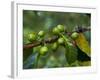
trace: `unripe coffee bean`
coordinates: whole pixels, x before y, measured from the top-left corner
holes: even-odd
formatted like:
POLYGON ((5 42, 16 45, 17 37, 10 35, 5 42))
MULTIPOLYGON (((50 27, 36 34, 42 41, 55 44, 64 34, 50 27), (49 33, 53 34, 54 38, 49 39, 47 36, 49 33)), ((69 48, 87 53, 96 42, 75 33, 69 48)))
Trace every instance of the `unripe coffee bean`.
POLYGON ((75 32, 73 33, 72 33, 71 37, 74 39, 78 38, 79 34, 80 33, 75 32))
POLYGON ((60 32, 58 28, 56 27, 55 27, 52 32, 54 33, 52 34, 59 34, 60 32))
POLYGON ((43 31, 39 31, 38 35, 41 37, 43 37, 45 34, 45 32, 43 31))
POLYGON ((30 42, 34 42, 32 41, 36 40, 36 38, 37 38, 35 33, 32 33, 28 34, 28 39, 30 42))
POLYGON ((58 25, 57 27, 61 33, 62 32, 64 31, 64 26, 62 25, 58 25))
POLYGON ((58 41, 59 44, 63 44, 65 40, 63 38, 59 38, 58 41))
POLYGON ((52 44, 52 49, 55 50, 58 48, 58 43, 56 42, 52 44))
POLYGON ((48 48, 45 46, 44 46, 40 48, 40 53, 41 55, 45 55, 48 51, 48 48))

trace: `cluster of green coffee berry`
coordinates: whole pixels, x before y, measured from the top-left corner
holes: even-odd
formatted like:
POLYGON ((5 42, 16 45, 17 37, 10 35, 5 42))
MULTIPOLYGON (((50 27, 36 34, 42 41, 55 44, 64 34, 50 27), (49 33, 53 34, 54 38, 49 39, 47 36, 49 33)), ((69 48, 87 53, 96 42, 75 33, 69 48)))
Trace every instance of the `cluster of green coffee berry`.
MULTIPOLYGON (((63 33, 65 33, 65 27, 62 25, 57 25, 57 27, 54 27, 52 31, 52 32, 55 36, 59 36, 58 40, 57 41, 53 43, 51 48, 54 50, 56 50, 58 47, 58 45, 62 45, 66 43, 68 43, 66 44, 72 46, 73 45, 70 41, 65 35, 68 35, 63 33)), ((38 34, 34 33, 32 33, 28 34, 28 39, 31 43, 32 42, 36 41, 40 39, 40 40, 44 40, 43 39, 45 35, 45 32, 43 31, 39 31, 38 34)), ((41 45, 41 47, 39 51, 39 52, 41 55, 45 55, 48 51, 48 48, 46 44, 44 42, 44 45, 41 45)), ((77 38, 79 34, 77 32, 73 32, 70 37, 73 39, 76 39, 77 38)))
POLYGON ((55 50, 58 46, 59 43, 59 45, 63 45, 67 44, 69 46, 73 46, 72 42, 71 44, 71 39, 75 39, 74 40, 78 37, 79 34, 77 32, 73 32, 70 37, 67 33, 66 35, 66 32, 65 27, 63 25, 59 25, 53 29, 53 32, 54 34, 59 36, 58 40, 56 40, 58 41, 54 43, 52 48, 55 50))

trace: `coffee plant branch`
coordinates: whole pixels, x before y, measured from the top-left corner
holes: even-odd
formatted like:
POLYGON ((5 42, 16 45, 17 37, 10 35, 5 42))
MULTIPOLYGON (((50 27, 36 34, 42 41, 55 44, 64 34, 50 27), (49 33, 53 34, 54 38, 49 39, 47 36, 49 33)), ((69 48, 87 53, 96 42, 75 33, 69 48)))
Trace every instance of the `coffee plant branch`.
MULTIPOLYGON (((44 44, 42 43, 50 44, 48 43, 53 43, 58 40, 59 36, 53 36, 53 37, 40 41, 36 41, 32 43, 26 44, 23 45, 24 50, 25 49, 34 47, 44 44)), ((79 32, 77 33, 89 31, 91 30, 89 26, 89 28, 80 28, 80 26, 77 30, 70 32, 65 31, 66 34, 70 36, 73 32, 79 32)))

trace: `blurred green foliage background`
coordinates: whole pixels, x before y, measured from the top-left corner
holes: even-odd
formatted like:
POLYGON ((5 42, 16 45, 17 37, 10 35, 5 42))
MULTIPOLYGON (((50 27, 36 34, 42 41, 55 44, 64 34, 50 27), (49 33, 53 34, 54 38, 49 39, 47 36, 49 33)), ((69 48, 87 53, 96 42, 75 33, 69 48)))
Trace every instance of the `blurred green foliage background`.
MULTIPOLYGON (((91 25, 91 14, 87 13, 82 13, 66 12, 59 12, 39 11, 27 10, 23 10, 23 44, 25 44, 29 43, 28 38, 27 40, 27 35, 32 32, 38 33, 40 30, 44 30, 47 33, 45 37, 46 38, 50 37, 52 34, 51 30, 59 24, 60 24, 64 25, 69 32, 74 30, 77 26, 88 27, 92 26, 91 25)), ((65 55, 64 57, 65 50, 64 48, 60 46, 57 50, 57 51, 54 52, 49 48, 49 51, 47 55, 40 58, 39 63, 39 68, 60 67, 65 67, 69 65, 66 64, 65 55)), ((23 66, 24 69, 27 69, 36 68, 34 67, 35 63, 35 57, 36 57, 38 52, 37 51, 36 49, 38 48, 39 47, 32 49, 28 51, 23 51, 25 52, 23 54, 27 53, 31 55, 26 55, 22 57, 24 57, 28 56, 28 58, 22 62, 24 63, 23 66)), ((90 32, 86 32, 85 34, 88 41, 90 42, 90 32)), ((77 66, 77 64, 76 62, 74 66, 77 66)), ((50 44, 48 47, 51 47, 50 44)))

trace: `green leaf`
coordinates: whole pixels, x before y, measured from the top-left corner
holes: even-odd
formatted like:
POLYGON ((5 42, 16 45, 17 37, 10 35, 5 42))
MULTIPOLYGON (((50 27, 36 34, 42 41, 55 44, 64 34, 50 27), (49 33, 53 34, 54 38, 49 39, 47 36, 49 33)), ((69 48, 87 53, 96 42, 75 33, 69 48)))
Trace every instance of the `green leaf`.
POLYGON ((65 45, 66 53, 65 54, 66 60, 68 63, 70 65, 77 60, 77 49, 72 43, 71 44, 69 40, 70 38, 67 34, 66 37, 62 34, 59 35, 62 36, 62 37, 65 41, 65 45))
POLYGON ((78 55, 77 56, 77 60, 82 62, 86 61, 90 61, 92 59, 78 47, 77 46, 77 51, 78 55))
POLYGON ((83 33, 79 33, 79 35, 77 39, 75 40, 76 44, 80 49, 81 50, 89 56, 90 56, 91 52, 90 46, 83 33))
POLYGON ((80 61, 77 63, 81 66, 91 66, 91 61, 86 61, 82 62, 80 61))
POLYGON ((68 63, 69 64, 71 64, 77 60, 77 50, 74 46, 70 46, 66 45, 66 51, 65 56, 68 63))
POLYGON ((91 64, 91 57, 90 57, 85 53, 81 50, 79 49, 81 48, 77 47, 77 51, 78 53, 77 58, 79 66, 90 66, 91 64))

